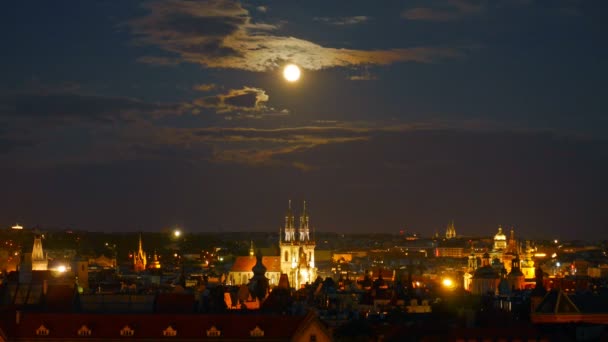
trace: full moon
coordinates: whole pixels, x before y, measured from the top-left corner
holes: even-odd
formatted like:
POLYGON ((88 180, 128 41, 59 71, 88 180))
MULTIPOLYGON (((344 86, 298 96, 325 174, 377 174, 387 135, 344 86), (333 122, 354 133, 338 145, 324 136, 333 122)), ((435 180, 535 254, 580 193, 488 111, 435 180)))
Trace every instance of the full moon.
POLYGON ((283 71, 283 75, 286 80, 290 82, 294 82, 298 80, 300 77, 301 73, 300 69, 297 65, 293 64, 290 64, 285 67, 283 71))

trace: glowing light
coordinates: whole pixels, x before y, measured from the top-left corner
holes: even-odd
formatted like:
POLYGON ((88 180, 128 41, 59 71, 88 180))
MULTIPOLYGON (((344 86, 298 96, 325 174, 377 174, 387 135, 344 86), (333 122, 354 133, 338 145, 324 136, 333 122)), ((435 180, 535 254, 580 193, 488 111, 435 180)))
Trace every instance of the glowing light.
POLYGON ((546 257, 546 253, 535 253, 534 256, 537 257, 546 257))
POLYGON ((301 74, 300 68, 294 64, 290 64, 285 67, 283 71, 283 75, 286 80, 290 82, 294 82, 298 80, 300 78, 301 74))
POLYGON ((560 267, 561 265, 560 261, 559 263, 558 261, 556 264, 557 267, 560 267))
POLYGON ((23 228, 21 225, 17 224, 11 227, 11 228, 15 230, 22 230, 23 228))
POLYGON ((174 237, 178 238, 179 237, 181 236, 181 231, 179 230, 175 230, 173 233, 174 237))
POLYGON ((445 278, 442 280, 442 284, 445 288, 446 287, 450 288, 454 286, 454 282, 450 279, 449 278, 445 278))
POLYGON ((61 265, 57 267, 57 271, 61 273, 62 273, 66 272, 67 268, 65 267, 67 266, 61 265))

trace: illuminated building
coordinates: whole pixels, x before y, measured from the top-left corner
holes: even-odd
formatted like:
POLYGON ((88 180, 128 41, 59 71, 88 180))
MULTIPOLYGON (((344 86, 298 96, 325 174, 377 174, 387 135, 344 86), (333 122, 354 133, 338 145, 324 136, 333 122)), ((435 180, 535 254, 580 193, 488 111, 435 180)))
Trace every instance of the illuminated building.
POLYGON ((155 250, 153 257, 153 262, 147 266, 151 269, 160 269, 161 267, 160 260, 159 262, 158 256, 156 252, 155 250))
POLYGON ((525 285, 525 279, 523 274, 520 268, 520 260, 518 255, 516 255, 512 262, 511 266, 511 270, 507 277, 508 283, 510 289, 519 290, 523 290, 525 285))
MULTIPOLYGON (((257 261, 254 250, 253 242, 252 241, 248 256, 237 256, 232 266, 228 275, 229 285, 247 285, 254 276, 253 268, 255 267, 257 261)), ((281 274, 280 256, 262 256, 261 262, 265 267, 265 277, 269 280, 269 284, 273 286, 278 284, 281 274)))
POLYGON ((43 250, 42 245, 42 239, 40 235, 36 234, 34 240, 31 259, 32 261, 32 271, 44 271, 48 270, 48 260, 43 250))
POLYGON ((314 240, 310 237, 310 230, 309 217, 306 208, 306 203, 304 200, 303 210, 300 216, 299 229, 295 229, 295 218, 291 206, 291 201, 289 201, 288 209, 285 217, 284 236, 280 233, 279 240, 281 267, 281 272, 288 275, 289 283, 297 289, 303 285, 308 283, 312 283, 317 277, 317 270, 315 266, 314 250, 316 245, 314 240))
POLYGON ((490 263, 490 256, 486 251, 482 258, 482 263, 481 267, 477 268, 474 273, 472 278, 471 285, 470 289, 473 294, 480 295, 491 294, 495 294, 500 280, 499 276, 490 263))
POLYGON ((475 271, 478 267, 478 259, 475 253, 473 245, 471 243, 471 253, 468 258, 468 265, 467 272, 463 275, 463 279, 464 283, 463 284, 464 289, 468 291, 472 291, 471 290, 472 279, 475 271))
POLYGON ((146 270, 147 258, 146 254, 143 250, 142 244, 141 233, 139 236, 139 247, 137 253, 134 254, 133 259, 134 267, 134 271, 139 272, 146 270))
POLYGON ((446 231, 446 236, 445 234, 446 239, 451 239, 456 237, 456 232, 455 227, 453 219, 448 225, 446 231))
POLYGON ((504 251, 507 247, 506 235, 503 233, 502 226, 499 225, 498 231, 496 235, 494 237, 494 246, 493 250, 496 252, 504 251))

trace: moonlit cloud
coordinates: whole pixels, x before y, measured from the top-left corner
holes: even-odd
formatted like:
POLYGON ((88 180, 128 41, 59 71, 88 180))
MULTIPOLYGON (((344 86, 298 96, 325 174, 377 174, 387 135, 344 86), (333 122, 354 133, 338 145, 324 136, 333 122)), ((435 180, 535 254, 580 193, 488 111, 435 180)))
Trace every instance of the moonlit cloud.
MULTIPOLYGON (((460 57, 464 53, 458 49, 449 47, 420 47, 368 50, 336 48, 322 46, 313 42, 295 37, 279 35, 277 26, 271 24, 254 22, 246 9, 237 2, 225 0, 218 0, 207 2, 173 1, 153 2, 147 4, 148 14, 142 17, 128 22, 138 44, 154 45, 173 54, 182 62, 199 64, 209 68, 223 68, 262 71, 274 69, 288 60, 306 69, 314 70, 335 67, 366 65, 384 65, 400 62, 409 62, 430 63, 441 59, 460 57)), ((354 17, 343 21, 343 25, 365 21, 368 17, 354 17)), ((147 63, 154 63, 153 57, 146 56, 141 59, 147 63)), ((173 60, 164 56, 159 62, 170 64, 173 60)))
POLYGON ((269 97, 263 89, 247 86, 240 89, 230 89, 227 93, 210 96, 194 100, 193 103, 198 106, 216 109, 218 113, 221 113, 236 111, 262 111, 268 109, 266 103, 269 99, 269 97))
POLYGON ((193 89, 201 92, 208 92, 216 89, 218 85, 214 84, 198 84, 194 86, 193 85, 193 89))

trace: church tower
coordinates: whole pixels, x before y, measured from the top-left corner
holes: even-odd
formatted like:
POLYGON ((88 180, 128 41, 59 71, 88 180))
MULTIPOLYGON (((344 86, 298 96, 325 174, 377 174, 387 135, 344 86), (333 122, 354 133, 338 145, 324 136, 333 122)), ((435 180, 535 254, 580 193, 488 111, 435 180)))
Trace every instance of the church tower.
POLYGON ((134 263, 134 271, 139 272, 146 270, 147 258, 146 254, 143 250, 141 235, 140 233, 139 238, 139 247, 137 253, 135 254, 133 259, 134 263))
POLYGON ((31 259, 32 261, 32 271, 46 271, 48 268, 48 261, 46 256, 44 253, 42 246, 42 240, 40 235, 36 234, 34 240, 31 259))
POLYGON ((281 272, 287 275, 290 283, 294 288, 298 289, 302 286, 315 280, 317 276, 314 259, 315 240, 311 239, 309 217, 305 201, 303 205, 303 210, 300 216, 300 223, 297 236, 294 221, 294 216, 291 207, 291 201, 289 201, 288 210, 285 219, 284 235, 279 235, 280 258, 281 262, 281 272))
POLYGON ((306 211, 306 201, 304 201, 303 204, 303 209, 302 213, 300 217, 300 224, 299 229, 300 241, 309 241, 310 239, 309 224, 309 217, 306 211))
POLYGON ((445 234, 446 239, 449 239, 456 238, 456 232, 455 227, 453 219, 448 225, 446 231, 446 236, 445 234))
POLYGON ((288 209, 285 216, 285 224, 284 228, 285 236, 285 241, 287 242, 296 240, 296 237, 295 220, 291 206, 291 200, 289 200, 288 205, 288 209))

